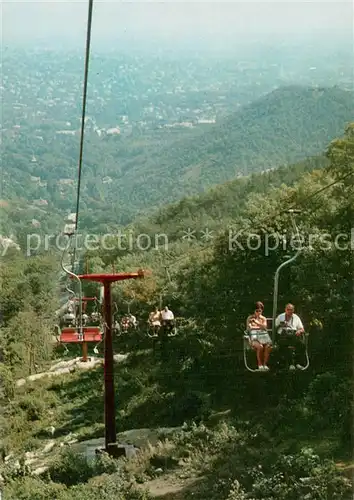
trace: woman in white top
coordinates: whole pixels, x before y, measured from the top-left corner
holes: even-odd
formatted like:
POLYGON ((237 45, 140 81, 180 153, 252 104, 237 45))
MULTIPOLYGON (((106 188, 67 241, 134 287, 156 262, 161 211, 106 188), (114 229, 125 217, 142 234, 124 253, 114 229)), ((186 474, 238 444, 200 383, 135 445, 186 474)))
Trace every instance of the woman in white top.
POLYGON ((153 334, 156 335, 159 330, 161 326, 161 313, 158 308, 157 306, 154 311, 152 311, 149 315, 148 323, 150 328, 153 330, 153 334))
POLYGON ((155 311, 152 311, 149 316, 149 322, 150 326, 157 327, 161 326, 161 314, 158 308, 156 306, 155 311))
POLYGON ((256 351, 258 367, 259 371, 268 371, 269 369, 267 365, 271 349, 272 342, 267 330, 267 319, 262 315, 264 307, 262 302, 257 302, 255 312, 247 318, 247 331, 249 335, 249 341, 252 348, 256 351))

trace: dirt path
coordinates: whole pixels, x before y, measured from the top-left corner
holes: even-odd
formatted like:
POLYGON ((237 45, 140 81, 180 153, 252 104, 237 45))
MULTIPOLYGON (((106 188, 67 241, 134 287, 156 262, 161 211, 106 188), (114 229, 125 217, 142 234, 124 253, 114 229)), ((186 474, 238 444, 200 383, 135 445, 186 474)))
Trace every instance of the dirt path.
POLYGON ((196 485, 202 478, 196 477, 182 479, 177 477, 174 475, 165 475, 147 482, 140 486, 143 489, 147 489, 152 496, 158 499, 179 500, 184 500, 185 496, 185 491, 190 488, 196 485))
MULTIPOLYGON (((98 366, 103 364, 104 362, 103 358, 90 357, 89 361, 85 362, 81 362, 81 357, 77 357, 71 359, 58 361, 47 371, 34 374, 16 381, 16 385, 19 387, 23 385, 28 381, 33 381, 38 380, 44 377, 50 377, 72 373, 73 371, 80 370, 87 370, 95 368, 98 366)), ((125 361, 129 355, 116 354, 114 357, 114 361, 118 363, 125 361)))

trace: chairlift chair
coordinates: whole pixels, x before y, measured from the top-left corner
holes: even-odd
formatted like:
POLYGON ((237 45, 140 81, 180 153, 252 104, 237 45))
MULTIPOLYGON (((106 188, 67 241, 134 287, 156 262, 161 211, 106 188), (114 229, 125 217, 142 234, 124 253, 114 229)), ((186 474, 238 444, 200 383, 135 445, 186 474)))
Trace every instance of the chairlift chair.
POLYGON ((98 354, 98 345, 102 342, 103 338, 102 329, 98 326, 83 326, 83 314, 86 310, 87 302, 98 300, 94 297, 83 297, 81 281, 77 275, 67 269, 64 264, 64 260, 65 254, 70 245, 72 233, 67 233, 69 237, 69 241, 67 246, 62 253, 61 266, 68 276, 77 279, 79 290, 78 296, 75 295, 75 292, 67 287, 67 290, 74 295, 74 301, 78 302, 78 311, 74 307, 74 311, 69 318, 73 326, 66 326, 62 328, 57 324, 58 336, 58 342, 64 346, 66 353, 69 351, 65 345, 71 343, 82 344, 82 362, 88 362, 88 343, 96 343, 94 350, 95 354, 98 354))
MULTIPOLYGON (((273 349, 278 351, 279 347, 278 341, 279 339, 279 334, 285 334, 290 336, 294 336, 296 332, 290 328, 287 328, 285 332, 283 328, 277 330, 276 324, 278 297, 278 288, 280 271, 285 267, 296 260, 302 250, 300 244, 294 256, 290 257, 277 268, 274 279, 273 313, 272 320, 272 335, 273 349)), ((300 369, 303 371, 308 370, 310 363, 308 351, 308 341, 309 335, 307 331, 302 334, 302 342, 304 343, 305 351, 305 358, 306 364, 300 369)), ((293 214, 301 214, 300 210, 291 209, 287 211, 290 215, 293 229, 297 237, 297 241, 300 242, 300 234, 293 214)), ((290 345, 288 348, 292 350, 292 356, 294 360, 295 347, 290 345)))
MULTIPOLYGON (((291 263, 294 262, 301 252, 301 246, 299 246, 295 255, 293 256, 286 256, 287 260, 280 264, 275 273, 274 280, 273 305, 273 313, 272 318, 267 318, 267 324, 271 324, 271 328, 267 328, 267 332, 271 335, 272 341, 272 357, 279 348, 278 341, 278 332, 276 326, 278 295, 278 288, 280 271, 285 267, 291 263)), ((249 333, 245 331, 243 341, 244 363, 247 370, 251 372, 258 372, 258 369, 252 369, 249 365, 247 358, 247 354, 251 349, 249 333)), ((306 364, 300 369, 304 371, 308 369, 310 364, 308 350, 308 339, 309 335, 306 331, 303 335, 303 340, 305 348, 305 352, 306 364)), ((293 228, 299 242, 300 238, 299 231, 294 218, 294 214, 301 213, 301 210, 287 210, 290 215, 293 228)), ((295 346, 288 346, 293 352, 293 357, 295 354, 295 346)))
POLYGON ((135 331, 139 323, 134 324, 130 321, 131 309, 131 304, 134 303, 135 299, 135 295, 133 292, 133 297, 129 300, 124 300, 124 302, 127 306, 127 315, 123 316, 120 322, 120 330, 124 332, 128 332, 132 327, 135 331))
MULTIPOLYGON (((173 287, 173 285, 169 271, 167 266, 163 264, 162 257, 160 263, 162 268, 164 267, 167 280, 167 283, 163 286, 159 295, 159 303, 158 308, 161 313, 163 306, 163 300, 169 288, 173 287)), ((163 328, 162 324, 154 326, 150 324, 150 318, 147 321, 147 336, 155 339, 159 337, 159 333, 162 327, 163 328)), ((168 334, 168 337, 173 337, 178 334, 177 323, 176 318, 174 318, 174 326, 171 333, 168 334)), ((172 292, 171 296, 174 296, 174 292, 172 292)))
MULTIPOLYGON (((171 275, 170 274, 167 266, 165 266, 165 270, 168 282, 166 286, 165 286, 160 294, 159 301, 159 307, 161 312, 163 308, 163 298, 169 288, 173 290, 168 294, 173 298, 175 298, 176 294, 176 288, 175 284, 172 283, 171 275)), ((170 333, 167 334, 168 337, 174 337, 178 334, 177 321, 176 317, 174 317, 174 324, 172 329, 170 333)), ((163 328, 163 325, 161 325, 161 328, 163 328)))
POLYGON ((118 337, 121 333, 121 328, 120 323, 117 316, 119 311, 118 308, 117 303, 115 302, 111 305, 113 306, 112 321, 112 325, 113 329, 118 337))

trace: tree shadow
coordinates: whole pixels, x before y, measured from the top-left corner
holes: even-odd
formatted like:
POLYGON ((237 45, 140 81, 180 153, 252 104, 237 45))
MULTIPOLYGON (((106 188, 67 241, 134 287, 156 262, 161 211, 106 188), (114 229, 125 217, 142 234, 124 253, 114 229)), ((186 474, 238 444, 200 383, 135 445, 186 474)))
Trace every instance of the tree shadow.
MULTIPOLYGON (((254 411, 255 405, 263 410, 278 404, 282 395, 286 394, 290 397, 298 395, 303 387, 303 378, 309 376, 304 374, 283 375, 272 372, 264 374, 246 373, 237 353, 229 353, 220 361, 219 357, 206 353, 198 357, 192 357, 180 339, 174 338, 168 340, 164 346, 157 344, 154 350, 135 351, 124 361, 114 365, 116 423, 117 432, 138 428, 155 427, 176 427, 190 421, 207 421, 213 410, 229 408, 232 417, 254 411)), ((91 425, 96 438, 97 428, 104 424, 104 367, 100 366, 86 371, 81 371, 52 383, 48 390, 54 391, 63 403, 61 421, 66 421, 56 429, 57 435, 79 432, 82 427, 87 427, 88 434, 91 425)))

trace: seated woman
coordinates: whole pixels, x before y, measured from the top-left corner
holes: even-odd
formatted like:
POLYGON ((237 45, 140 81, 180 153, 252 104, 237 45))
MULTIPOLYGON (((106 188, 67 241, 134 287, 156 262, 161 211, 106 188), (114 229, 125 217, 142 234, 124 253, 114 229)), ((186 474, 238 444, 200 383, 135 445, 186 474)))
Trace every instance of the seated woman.
POLYGON ((258 367, 259 371, 268 371, 269 369, 267 365, 271 349, 272 342, 267 330, 267 319, 262 315, 264 307, 261 302, 257 302, 255 312, 247 318, 247 322, 246 326, 250 344, 252 348, 256 351, 258 367))
POLYGON ((158 308, 157 306, 155 309, 155 310, 150 313, 148 321, 150 327, 153 331, 156 334, 159 329, 160 329, 161 325, 161 313, 158 308))

